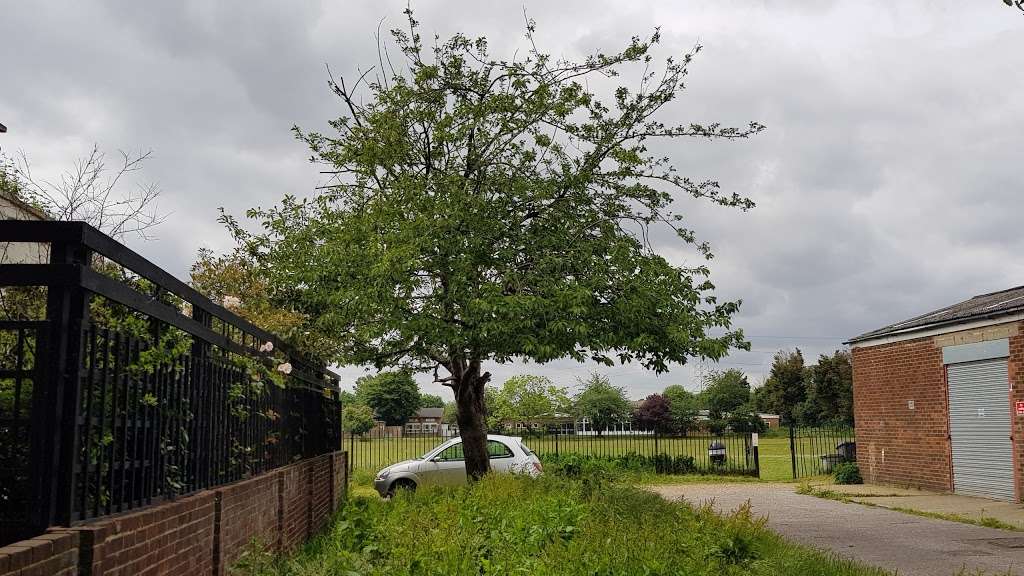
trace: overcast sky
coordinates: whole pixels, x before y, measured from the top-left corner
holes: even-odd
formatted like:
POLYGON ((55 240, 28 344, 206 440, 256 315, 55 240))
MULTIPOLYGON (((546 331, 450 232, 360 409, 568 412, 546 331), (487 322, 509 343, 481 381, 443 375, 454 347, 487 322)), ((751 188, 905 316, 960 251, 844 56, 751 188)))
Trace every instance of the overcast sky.
MULTIPOLYGON (((749 142, 684 142, 668 150, 684 174, 712 178, 758 202, 750 213, 679 201, 693 228, 713 245, 712 278, 723 298, 744 300, 737 322, 754 345, 750 353, 734 353, 720 365, 744 370, 756 385, 765 377, 776 349, 800 347, 809 359, 838 348, 845 338, 978 294, 1024 284, 1024 15, 997 0, 863 1, 631 1, 487 2, 421 2, 414 6, 425 33, 487 35, 493 55, 508 57, 522 47, 523 8, 537 21, 540 48, 573 59, 597 49, 612 50, 660 25, 662 32, 661 56, 684 53, 699 41, 706 47, 691 68, 687 92, 664 112, 666 122, 763 122, 769 130, 749 142)), ((320 130, 341 111, 326 87, 325 63, 343 74, 376 62, 375 30, 401 24, 404 1, 268 2, 259 1, 75 2, 5 2, 0 24, 0 121, 10 129, 0 139, 4 153, 26 152, 37 176, 56 175, 97 142, 105 150, 150 148, 155 152, 142 177, 162 188, 161 208, 171 213, 152 241, 129 241, 136 250, 184 279, 199 247, 227 250, 230 240, 216 221, 218 206, 240 215, 247 207, 272 205, 286 193, 305 195, 321 180, 303 145, 292 138, 291 125, 320 130)), ((696 389, 695 366, 679 367, 659 377, 634 365, 602 370, 638 398, 677 382, 696 389)), ((523 371, 547 375, 569 387, 592 367, 557 361, 546 366, 493 366, 496 382, 523 371)), ((669 258, 679 258, 683 251, 666 237, 658 247, 669 258)), ((347 385, 362 372, 342 368, 347 385)))

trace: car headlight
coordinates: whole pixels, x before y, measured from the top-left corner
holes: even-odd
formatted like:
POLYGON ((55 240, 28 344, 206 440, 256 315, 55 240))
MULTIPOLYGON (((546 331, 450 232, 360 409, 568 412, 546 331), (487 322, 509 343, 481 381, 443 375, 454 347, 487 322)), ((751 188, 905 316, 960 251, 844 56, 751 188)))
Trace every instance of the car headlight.
POLYGON ((390 470, 389 469, 385 469, 380 471, 376 477, 376 480, 384 480, 388 478, 390 474, 390 470))

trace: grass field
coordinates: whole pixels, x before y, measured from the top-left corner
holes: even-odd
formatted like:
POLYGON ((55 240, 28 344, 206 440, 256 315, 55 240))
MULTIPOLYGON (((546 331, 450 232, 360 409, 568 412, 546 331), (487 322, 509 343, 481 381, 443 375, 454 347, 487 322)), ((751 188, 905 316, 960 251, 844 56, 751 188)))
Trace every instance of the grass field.
MULTIPOLYGON (((617 456, 632 452, 648 456, 663 453, 673 456, 691 455, 700 469, 714 473, 745 470, 752 466, 752 462, 748 462, 743 437, 731 437, 723 439, 727 450, 727 464, 720 469, 708 463, 707 449, 710 439, 706 437, 672 438, 645 436, 559 436, 557 442, 554 436, 526 438, 525 443, 538 454, 575 453, 603 456, 617 456)), ((393 463, 420 456, 446 439, 435 436, 387 438, 345 440, 345 449, 349 450, 353 469, 374 472, 393 463)), ((759 442, 760 479, 767 481, 794 481, 788 437, 762 437, 759 442)), ((830 452, 832 443, 798 437, 799 468, 802 476, 814 475, 820 462, 820 455, 830 452)))

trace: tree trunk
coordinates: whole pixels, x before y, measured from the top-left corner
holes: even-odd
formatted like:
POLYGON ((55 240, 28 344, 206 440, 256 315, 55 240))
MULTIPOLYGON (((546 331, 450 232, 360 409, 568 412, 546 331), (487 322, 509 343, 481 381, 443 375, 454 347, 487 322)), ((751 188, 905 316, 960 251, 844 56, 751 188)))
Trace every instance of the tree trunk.
POLYGON ((484 399, 485 386, 490 378, 490 373, 480 373, 479 362, 471 362, 467 368, 455 381, 454 391, 457 408, 457 420, 464 451, 466 472, 470 481, 478 480, 490 470, 487 448, 487 433, 484 417, 486 413, 484 399))

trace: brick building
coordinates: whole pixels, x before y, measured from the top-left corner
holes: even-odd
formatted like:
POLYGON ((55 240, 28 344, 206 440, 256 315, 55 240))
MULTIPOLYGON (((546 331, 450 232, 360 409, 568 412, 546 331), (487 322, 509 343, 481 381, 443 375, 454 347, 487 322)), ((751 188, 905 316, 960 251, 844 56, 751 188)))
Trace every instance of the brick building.
POLYGON ((430 435, 437 434, 441 429, 443 418, 443 408, 420 408, 409 420, 405 425, 404 430, 404 435, 430 435))
POLYGON ((1024 286, 980 296, 852 338, 854 402, 859 464, 866 481, 909 486, 1014 501, 1024 498, 1024 286))

